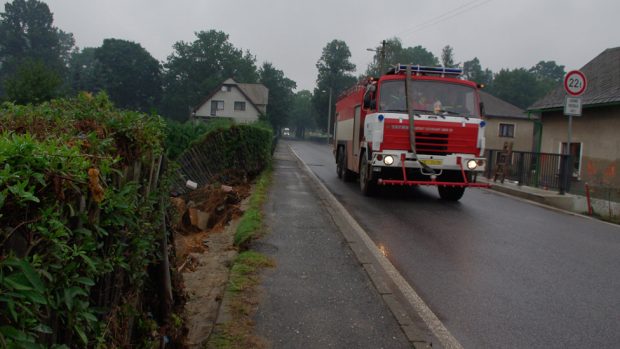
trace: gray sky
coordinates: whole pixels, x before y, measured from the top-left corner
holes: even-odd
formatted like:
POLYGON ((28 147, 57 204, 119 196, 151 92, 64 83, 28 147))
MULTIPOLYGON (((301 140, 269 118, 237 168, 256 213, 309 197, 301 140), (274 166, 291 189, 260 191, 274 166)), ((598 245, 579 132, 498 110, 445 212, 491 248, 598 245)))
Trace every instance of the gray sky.
POLYGON ((219 0, 44 0, 54 15, 55 25, 65 31, 73 33, 79 48, 100 46, 104 38, 117 38, 138 42, 156 58, 163 61, 171 53, 174 41, 194 41, 194 32, 213 29, 224 31, 234 46, 249 51, 257 57, 257 66, 268 60, 298 84, 298 89, 314 89, 317 72, 315 66, 323 47, 333 39, 345 40, 351 51, 353 63, 357 66, 356 75, 364 72, 374 54, 365 49, 377 46, 382 39, 398 36, 405 46, 421 45, 439 57, 444 46, 449 44, 454 48, 455 62, 463 62, 478 57, 483 67, 496 72, 503 68, 530 67, 541 60, 554 60, 568 70, 580 68, 606 48, 620 46, 620 1, 616 0, 400 0, 385 1, 353 0, 219 0))

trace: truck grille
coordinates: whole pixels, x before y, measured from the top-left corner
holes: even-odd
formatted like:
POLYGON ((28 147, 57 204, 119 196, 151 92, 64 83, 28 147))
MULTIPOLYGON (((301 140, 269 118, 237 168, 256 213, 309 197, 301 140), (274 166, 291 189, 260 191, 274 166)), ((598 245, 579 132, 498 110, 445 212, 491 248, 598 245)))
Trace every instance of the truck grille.
POLYGON ((448 134, 434 133, 424 133, 416 132, 416 148, 419 153, 427 154, 442 155, 446 155, 448 150, 448 134))
MULTIPOLYGON (((416 131, 416 149, 419 154, 440 155, 447 155, 457 153, 467 153, 474 154, 478 152, 476 146, 478 127, 474 125, 463 127, 459 124, 455 125, 449 125, 445 123, 441 123, 419 122, 420 128, 426 128, 426 130, 416 131), (436 132, 428 128, 442 129, 436 132)), ((408 127, 394 127, 391 125, 386 127, 383 142, 383 149, 409 150, 409 142, 408 127)))

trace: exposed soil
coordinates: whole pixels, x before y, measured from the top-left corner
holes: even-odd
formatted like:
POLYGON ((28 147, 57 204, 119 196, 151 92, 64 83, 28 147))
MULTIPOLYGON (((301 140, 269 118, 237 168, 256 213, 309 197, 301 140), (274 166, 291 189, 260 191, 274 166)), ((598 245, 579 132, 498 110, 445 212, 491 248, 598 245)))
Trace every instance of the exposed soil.
POLYGON ((229 277, 229 269, 238 253, 233 244, 234 234, 240 218, 246 206, 252 186, 243 179, 233 178, 229 182, 235 185, 208 186, 193 191, 184 198, 173 199, 181 218, 175 228, 175 243, 177 258, 180 263, 179 269, 182 273, 186 292, 188 299, 185 306, 184 319, 188 332, 186 344, 190 348, 202 348, 213 330, 229 277))

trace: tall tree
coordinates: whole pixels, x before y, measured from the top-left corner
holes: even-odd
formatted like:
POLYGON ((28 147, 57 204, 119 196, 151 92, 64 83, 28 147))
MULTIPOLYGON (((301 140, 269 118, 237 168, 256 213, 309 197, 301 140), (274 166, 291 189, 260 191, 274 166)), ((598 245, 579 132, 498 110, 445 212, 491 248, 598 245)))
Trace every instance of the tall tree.
POLYGON ((438 65, 438 60, 432 53, 421 46, 409 47, 403 47, 401 40, 397 37, 386 40, 385 49, 385 58, 383 64, 383 72, 380 71, 381 55, 382 46, 378 46, 375 50, 373 62, 368 65, 366 75, 371 76, 378 76, 384 73, 389 67, 400 63, 405 64, 416 64, 424 66, 434 66, 438 65))
POLYGON ((244 83, 255 83, 258 79, 258 75, 254 56, 249 53, 236 48, 228 41, 229 36, 221 31, 210 30, 195 33, 196 39, 189 43, 181 41, 173 45, 174 52, 168 58, 165 64, 164 83, 164 97, 162 101, 162 113, 166 116, 178 120, 186 120, 189 115, 189 110, 197 104, 219 84, 229 77, 233 77, 236 81, 244 83))
POLYGON ((555 61, 539 61, 536 65, 529 69, 529 72, 533 74, 537 79, 545 92, 545 94, 560 84, 563 80, 565 73, 566 73, 563 65, 557 65, 555 61))
POLYGON ((104 77, 103 84, 111 99, 119 108, 138 110, 148 112, 159 104, 162 94, 161 69, 159 62, 154 58, 139 44, 121 39, 105 39, 102 46, 95 50, 94 55, 97 62, 98 76, 104 77))
POLYGON ((289 121, 291 114, 294 93, 293 90, 297 87, 295 82, 285 77, 283 72, 273 67, 272 63, 265 62, 259 70, 259 81, 269 89, 269 102, 267 108, 267 119, 277 132, 281 127, 285 126, 289 121))
POLYGON ((293 100, 293 105, 291 111, 291 118, 290 122, 295 131, 295 136, 298 138, 303 139, 307 129, 312 129, 316 127, 316 111, 312 102, 312 92, 305 90, 295 93, 293 100))
POLYGON ((19 104, 28 104, 30 103, 37 104, 51 99, 57 97, 58 89, 62 82, 61 78, 56 71, 47 68, 42 61, 28 59, 18 67, 16 72, 5 81, 6 98, 10 101, 19 104))
MULTIPOLYGON (((17 73, 21 64, 31 64, 25 69, 33 73, 39 72, 45 74, 50 70, 61 76, 65 76, 69 55, 74 44, 73 36, 53 26, 53 16, 46 3, 36 0, 15 0, 5 4, 5 12, 0 14, 0 80, 5 81, 13 75, 17 73), (45 70, 33 69, 32 62, 39 62, 45 65, 45 70)), ((50 91, 52 95, 58 91, 50 91)))
POLYGON ((331 108, 332 124, 334 117, 334 108, 336 97, 346 89, 355 83, 356 79, 352 74, 355 70, 355 65, 350 62, 351 53, 348 46, 344 41, 334 39, 323 48, 322 54, 317 62, 316 66, 318 70, 317 87, 315 88, 313 102, 317 111, 319 111, 317 123, 329 133, 333 127, 331 126, 327 130, 327 124, 329 112, 331 108), (329 98, 331 92, 331 104, 329 104, 329 98))
POLYGON ((565 74, 566 74, 564 65, 559 65, 554 61, 539 61, 536 65, 529 69, 529 72, 533 73, 537 78, 542 79, 550 80, 557 83, 562 82, 565 74))
POLYGON ((453 49, 450 45, 446 45, 442 50, 441 58, 442 64, 445 67, 453 67, 454 65, 454 56, 453 49))
POLYGON ((463 67, 463 76, 465 79, 489 86, 492 82, 493 78, 493 72, 487 68, 483 70, 480 63, 479 59, 476 57, 469 61, 464 62, 463 67))
POLYGON ((101 76, 104 70, 100 65, 102 64, 95 57, 96 48, 89 47, 82 50, 81 51, 77 49, 72 52, 69 65, 69 75, 68 77, 71 88, 74 93, 81 91, 86 91, 95 93, 105 89, 105 76, 101 76))
POLYGON ((535 75, 523 68, 519 68, 514 70, 502 69, 497 73, 489 90, 489 92, 497 97, 505 100, 519 107, 524 109, 543 96, 546 92, 544 86, 540 84, 535 75))

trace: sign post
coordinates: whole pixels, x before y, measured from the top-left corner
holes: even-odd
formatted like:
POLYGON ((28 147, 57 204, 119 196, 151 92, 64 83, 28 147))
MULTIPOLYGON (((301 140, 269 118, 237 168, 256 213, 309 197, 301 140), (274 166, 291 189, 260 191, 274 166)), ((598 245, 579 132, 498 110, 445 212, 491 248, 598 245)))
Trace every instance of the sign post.
POLYGON ((560 194, 564 194, 565 190, 568 186, 569 180, 572 175, 572 171, 570 163, 572 136, 572 116, 581 116, 582 112, 582 101, 580 96, 583 94, 587 87, 587 80, 584 74, 578 70, 572 70, 565 75, 564 82, 564 88, 568 94, 565 99, 564 108, 564 115, 568 116, 568 136, 565 154, 566 155, 563 168, 564 179, 560 189, 560 194))

